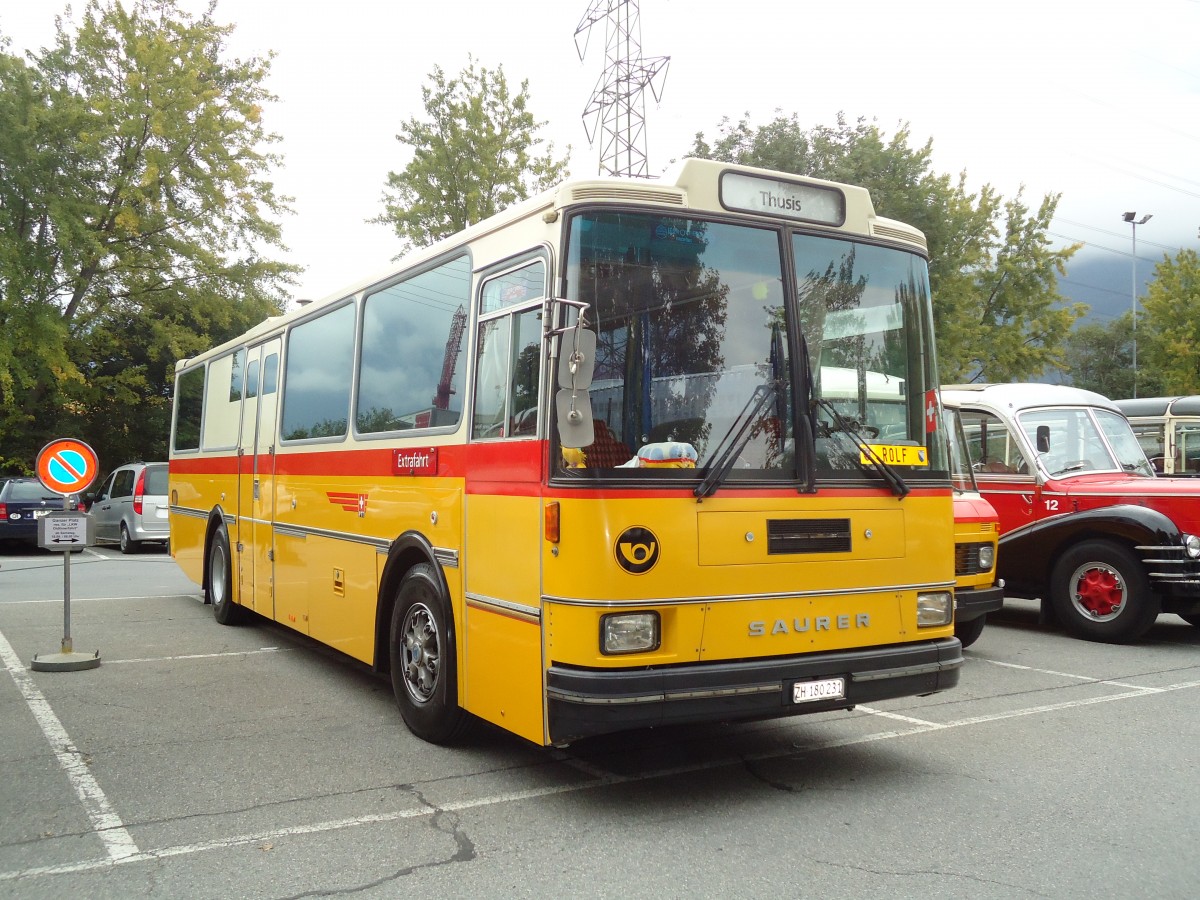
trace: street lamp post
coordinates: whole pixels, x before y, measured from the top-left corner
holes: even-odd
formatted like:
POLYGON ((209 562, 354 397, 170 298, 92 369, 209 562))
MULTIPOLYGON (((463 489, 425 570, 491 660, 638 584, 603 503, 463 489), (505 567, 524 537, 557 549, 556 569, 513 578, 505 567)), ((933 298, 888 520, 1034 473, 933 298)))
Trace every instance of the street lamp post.
POLYGON ((1152 214, 1145 214, 1139 220, 1135 211, 1123 213, 1123 219, 1131 225, 1132 233, 1132 263, 1131 288, 1132 340, 1133 380, 1133 398, 1137 399, 1137 338, 1136 334, 1137 314, 1137 267, 1136 244, 1136 229, 1138 225, 1144 224, 1152 218, 1152 214))

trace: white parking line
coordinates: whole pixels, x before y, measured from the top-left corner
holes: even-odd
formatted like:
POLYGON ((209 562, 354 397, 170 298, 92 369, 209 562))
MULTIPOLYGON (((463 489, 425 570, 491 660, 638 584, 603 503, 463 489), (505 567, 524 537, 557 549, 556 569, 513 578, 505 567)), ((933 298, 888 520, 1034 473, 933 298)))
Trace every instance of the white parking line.
POLYGON ((1156 693, 1162 690, 1158 688, 1136 685, 1113 680, 1098 679, 1090 676, 1086 676, 1046 669, 993 660, 985 660, 981 660, 997 666, 1082 681, 1090 683, 1108 685, 1136 690, 1146 693, 1156 693))
POLYGON ((105 660, 105 665, 136 663, 171 662, 176 661, 217 658, 236 656, 246 656, 265 653, 288 652, 288 648, 272 647, 264 647, 254 650, 228 651, 216 653, 180 655, 148 658, 133 658, 127 659, 105 660))
POLYGON ((439 812, 456 812, 621 784, 635 783, 755 762, 785 758, 797 752, 809 753, 906 737, 955 728, 1121 700, 1146 697, 1153 693, 1200 688, 1200 680, 1171 685, 1148 692, 1140 689, 1124 693, 971 717, 943 724, 925 721, 888 713, 885 717, 924 723, 909 730, 884 732, 794 745, 791 750, 725 757, 692 764, 630 775, 603 773, 586 764, 572 767, 585 771, 590 769, 597 773, 594 780, 582 783, 545 786, 432 806, 332 820, 216 839, 211 841, 140 851, 126 857, 93 860, 0 873, 0 882, 47 875, 77 874, 132 863, 200 853, 233 847, 268 843, 282 838, 309 835, 435 815, 439 812))
POLYGON ((856 709, 874 716, 907 722, 929 730, 937 729, 943 727, 943 725, 899 714, 877 709, 862 705, 858 705, 856 709))
POLYGON ((88 768, 87 764, 2 632, 0 632, 0 657, 42 731, 81 802, 94 830, 108 853, 107 863, 118 863, 138 855, 139 851, 134 841, 88 768))
MULTIPOLYGON (((71 600, 72 604, 79 602, 142 600, 189 599, 204 602, 201 594, 179 594, 171 595, 155 594, 157 595, 133 596, 124 595, 116 597, 79 597, 72 595, 71 600)), ((27 604, 43 604, 56 603, 60 605, 64 603, 62 596, 57 598, 4 601, 5 606, 11 606, 27 604)))

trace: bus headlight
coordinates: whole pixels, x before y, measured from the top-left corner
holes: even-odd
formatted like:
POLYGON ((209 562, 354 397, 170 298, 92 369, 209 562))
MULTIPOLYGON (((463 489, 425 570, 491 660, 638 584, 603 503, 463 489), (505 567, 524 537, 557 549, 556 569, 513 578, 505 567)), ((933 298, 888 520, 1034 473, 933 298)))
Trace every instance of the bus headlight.
POLYGON ((953 598, 950 592, 945 592, 918 593, 917 598, 917 621, 918 627, 948 626, 952 620, 953 598))
POLYGON ((606 655, 652 651, 660 646, 660 620, 657 612, 635 612, 603 615, 601 619, 600 634, 600 644, 601 652, 606 655))
POLYGON ((980 546, 978 555, 980 570, 987 571, 993 567, 995 559, 995 547, 990 544, 985 544, 980 546))
POLYGON ((1194 559, 1200 558, 1200 537, 1186 533, 1184 536, 1184 546, 1187 556, 1194 559))

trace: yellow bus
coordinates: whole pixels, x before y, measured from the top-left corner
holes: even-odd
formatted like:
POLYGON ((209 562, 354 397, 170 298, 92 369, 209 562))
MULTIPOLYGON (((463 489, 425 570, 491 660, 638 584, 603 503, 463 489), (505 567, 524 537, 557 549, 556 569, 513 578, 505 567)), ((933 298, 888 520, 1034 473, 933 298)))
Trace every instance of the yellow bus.
POLYGON ((687 158, 660 180, 574 179, 403 259, 395 269, 276 318, 177 366, 170 464, 171 552, 226 625, 253 613, 289 627, 389 675, 403 720, 423 740, 451 743, 479 718, 544 746, 629 728, 810 713, 943 690, 956 685, 963 656, 953 628, 954 539, 947 443, 942 434, 924 237, 913 227, 876 216, 867 190, 767 171, 687 158))

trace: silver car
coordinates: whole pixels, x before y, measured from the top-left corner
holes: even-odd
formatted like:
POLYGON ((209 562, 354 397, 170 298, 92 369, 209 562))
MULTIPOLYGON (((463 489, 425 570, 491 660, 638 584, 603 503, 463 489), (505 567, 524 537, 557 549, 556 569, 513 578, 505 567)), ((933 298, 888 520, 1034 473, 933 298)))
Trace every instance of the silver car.
POLYGON ((168 465, 164 462, 137 462, 121 466, 106 477, 101 488, 85 498, 90 501, 90 512, 94 520, 96 541, 118 542, 123 553, 134 553, 145 543, 166 543, 169 539, 168 506, 168 465))

